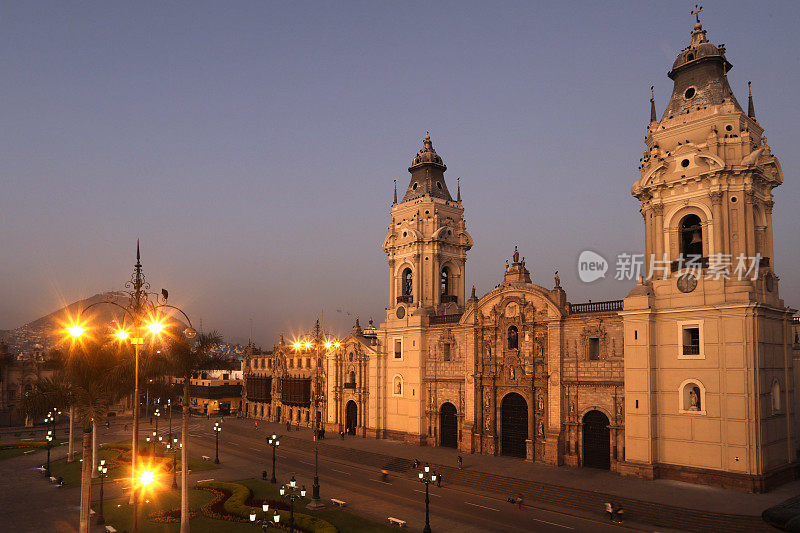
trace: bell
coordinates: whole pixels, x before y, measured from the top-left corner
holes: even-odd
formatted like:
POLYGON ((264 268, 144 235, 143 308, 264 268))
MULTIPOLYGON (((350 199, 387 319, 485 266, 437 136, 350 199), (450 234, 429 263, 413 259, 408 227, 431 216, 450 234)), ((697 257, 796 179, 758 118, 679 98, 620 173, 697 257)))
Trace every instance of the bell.
POLYGON ((695 244, 702 243, 702 235, 700 231, 694 231, 692 235, 692 238, 689 244, 695 244))

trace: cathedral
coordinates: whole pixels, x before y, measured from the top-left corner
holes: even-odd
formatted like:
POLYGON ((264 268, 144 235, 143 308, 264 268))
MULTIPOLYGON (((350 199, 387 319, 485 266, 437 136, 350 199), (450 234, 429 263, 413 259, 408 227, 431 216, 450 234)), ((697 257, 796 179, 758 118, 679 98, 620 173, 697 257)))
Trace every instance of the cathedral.
POLYGON ((589 466, 649 479, 667 478, 760 492, 795 477, 797 461, 792 355, 792 312, 780 298, 772 248, 772 189, 783 182, 781 166, 771 152, 749 96, 746 110, 736 99, 726 77, 731 67, 723 46, 712 45, 698 19, 687 47, 679 53, 668 75, 675 87, 660 120, 653 99, 639 176, 630 192, 641 203, 648 273, 660 266, 659 276, 642 276, 623 300, 572 304, 558 279, 533 277, 517 249, 498 276, 499 286, 480 296, 466 285, 467 254, 474 243, 466 227, 459 186, 454 197, 445 179, 446 166, 428 134, 411 162, 409 183, 401 199, 395 190, 388 232, 382 244, 388 263, 389 299, 383 323, 362 329, 358 322, 351 335, 332 345, 289 345, 282 339, 269 354, 248 353, 245 360, 244 414, 250 417, 309 424, 370 438, 395 439, 418 445, 453 447, 464 453, 503 455, 553 465, 589 466), (720 260, 745 256, 758 258, 754 276, 741 278, 718 275, 720 260))

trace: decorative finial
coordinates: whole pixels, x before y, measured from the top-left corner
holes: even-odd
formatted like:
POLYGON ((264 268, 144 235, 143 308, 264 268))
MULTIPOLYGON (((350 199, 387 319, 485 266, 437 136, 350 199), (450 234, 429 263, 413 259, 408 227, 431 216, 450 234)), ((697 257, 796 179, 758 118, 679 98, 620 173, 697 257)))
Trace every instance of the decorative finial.
POLYGON ((519 254, 517 246, 515 246, 515 249, 513 255, 513 261, 514 263, 518 263, 519 261, 519 254))
POLYGON ((397 204, 397 187, 396 185, 397 181, 395 178, 394 183, 394 195, 393 204, 397 204))
POLYGON ((751 89, 751 83, 752 82, 748 81, 748 117, 753 118, 755 118, 754 104, 753 101, 751 89))
POLYGON ((477 299, 476 294, 476 288, 474 284, 472 286, 471 295, 471 299, 475 300, 477 299))
POLYGON ((702 6, 698 6, 696 3, 694 10, 690 13, 696 16, 696 22, 700 24, 699 15, 703 10, 702 6))
POLYGON ((560 276, 559 278, 558 270, 555 270, 554 278, 555 284, 555 288, 560 288, 560 276))
POLYGON ((457 201, 460 202, 461 202, 460 182, 460 177, 458 177, 457 180, 457 201))
POLYGON ((139 239, 137 239, 137 264, 140 263, 140 250, 139 239))
POLYGON ((656 110, 655 108, 654 97, 654 86, 651 86, 650 113, 650 123, 657 122, 656 110))

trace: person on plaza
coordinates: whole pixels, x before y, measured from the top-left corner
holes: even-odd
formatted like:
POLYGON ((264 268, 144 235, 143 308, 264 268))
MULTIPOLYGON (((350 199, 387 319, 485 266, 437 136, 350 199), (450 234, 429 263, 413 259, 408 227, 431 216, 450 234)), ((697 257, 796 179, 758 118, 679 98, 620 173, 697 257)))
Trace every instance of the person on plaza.
POLYGON ((291 431, 291 424, 289 420, 287 420, 286 424, 286 428, 287 432, 290 431, 291 431))
POLYGON ((437 487, 441 487, 442 477, 441 473, 437 474, 437 487))
POLYGON ((614 520, 614 509, 612 503, 606 501, 605 506, 605 510, 608 515, 610 521, 613 522, 614 520))
POLYGON ((419 467, 420 463, 418 459, 414 459, 412 468, 415 469, 419 467))
POLYGON ((381 479, 383 482, 387 482, 388 473, 387 470, 383 469, 382 471, 381 469, 381 479))
POLYGON ((622 520, 624 512, 625 512, 622 506, 620 505, 615 509, 614 516, 616 522, 621 524, 623 520, 622 520))
POLYGON ((458 463, 458 468, 461 469, 463 468, 463 459, 461 455, 459 455, 457 459, 458 463))
POLYGON ((255 429, 258 430, 258 422, 256 419, 255 424, 255 429))
POLYGON ((340 431, 340 436, 341 440, 344 440, 345 438, 345 433, 344 431, 340 431))
POLYGON ((524 499, 522 495, 520 494, 516 501, 517 504, 519 509, 522 510, 524 509, 523 504, 524 506, 524 499))

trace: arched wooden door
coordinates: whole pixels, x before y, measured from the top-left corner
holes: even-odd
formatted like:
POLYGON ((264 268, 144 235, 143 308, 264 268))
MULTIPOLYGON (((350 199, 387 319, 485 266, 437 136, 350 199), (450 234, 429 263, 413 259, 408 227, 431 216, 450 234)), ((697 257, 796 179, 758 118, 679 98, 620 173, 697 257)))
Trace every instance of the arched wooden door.
POLYGON ((597 410, 593 410, 586 413, 583 418, 583 466, 588 467, 604 469, 610 469, 610 437, 609 420, 605 414, 597 410))
POLYGON ((356 431, 357 423, 358 408, 356 402, 350 399, 346 405, 346 413, 345 424, 346 432, 351 435, 355 435, 356 431))
POLYGON ((455 407, 451 402, 446 402, 441 406, 440 413, 440 446, 456 448, 458 444, 458 431, 457 412, 455 407))
POLYGON ((526 441, 528 438, 528 408, 526 400, 520 395, 516 393, 509 393, 503 399, 501 405, 501 451, 502 455, 526 458, 526 441))

